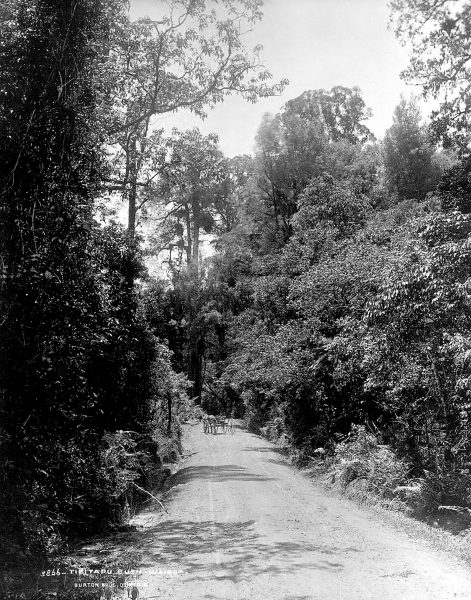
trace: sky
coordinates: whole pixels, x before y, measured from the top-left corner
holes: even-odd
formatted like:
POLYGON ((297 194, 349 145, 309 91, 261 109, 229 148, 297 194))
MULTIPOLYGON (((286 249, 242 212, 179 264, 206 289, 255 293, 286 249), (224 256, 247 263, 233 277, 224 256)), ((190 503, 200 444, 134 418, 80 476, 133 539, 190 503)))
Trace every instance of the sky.
MULTIPOLYGON (((159 127, 187 129, 197 126, 206 135, 212 131, 218 134, 222 151, 228 156, 253 153, 255 136, 264 112, 277 113, 287 101, 298 96, 305 90, 324 88, 329 89, 336 85, 360 87, 366 104, 373 112, 373 116, 366 124, 379 139, 391 124, 394 109, 399 102, 401 93, 407 96, 420 93, 420 89, 405 85, 398 75, 408 64, 407 50, 401 46, 388 26, 389 17, 388 0, 265 0, 263 21, 258 22, 246 42, 252 46, 260 42, 264 48, 261 57, 272 73, 274 82, 287 77, 290 82, 283 94, 251 104, 237 97, 231 97, 211 111, 204 121, 188 112, 159 116, 159 127)), ((131 0, 131 14, 133 18, 152 15, 161 0, 131 0)))

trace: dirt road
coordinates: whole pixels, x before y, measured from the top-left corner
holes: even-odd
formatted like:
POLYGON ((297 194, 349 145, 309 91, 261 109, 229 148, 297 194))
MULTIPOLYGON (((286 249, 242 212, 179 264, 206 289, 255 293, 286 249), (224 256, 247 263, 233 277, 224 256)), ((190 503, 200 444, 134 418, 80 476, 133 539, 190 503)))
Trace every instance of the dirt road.
MULTIPOLYGON (((471 575, 462 567, 450 564, 406 535, 383 523, 377 517, 342 498, 329 497, 289 465, 270 443, 259 437, 238 429, 235 434, 203 435, 200 426, 192 426, 186 433, 186 452, 190 454, 176 475, 166 501, 168 516, 151 507, 133 519, 138 531, 124 534, 121 544, 127 548, 128 559, 138 563, 143 572, 138 583, 140 598, 159 598, 172 600, 426 600, 471 599, 471 575)), ((111 550, 104 544, 100 551, 108 556, 111 550)))

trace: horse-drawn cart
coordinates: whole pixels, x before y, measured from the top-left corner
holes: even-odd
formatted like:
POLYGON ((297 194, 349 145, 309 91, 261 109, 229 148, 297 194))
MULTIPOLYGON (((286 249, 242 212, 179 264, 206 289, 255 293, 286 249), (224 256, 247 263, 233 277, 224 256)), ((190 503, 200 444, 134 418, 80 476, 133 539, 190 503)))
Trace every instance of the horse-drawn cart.
POLYGON ((233 421, 232 417, 228 418, 223 415, 204 415, 202 421, 203 419, 203 429, 204 433, 218 434, 218 428, 222 428, 223 433, 229 432, 234 434, 233 421))

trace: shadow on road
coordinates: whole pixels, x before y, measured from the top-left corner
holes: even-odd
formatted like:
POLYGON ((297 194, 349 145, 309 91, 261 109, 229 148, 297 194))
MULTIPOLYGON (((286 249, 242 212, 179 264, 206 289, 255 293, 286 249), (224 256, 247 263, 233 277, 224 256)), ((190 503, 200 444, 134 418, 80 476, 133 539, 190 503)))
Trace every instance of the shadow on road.
POLYGON ((274 459, 268 458, 270 459, 264 459, 264 463, 265 462, 282 466, 287 467, 291 469, 293 468, 293 466, 285 460, 281 459, 274 459))
POLYGON ((287 449, 274 446, 264 447, 252 446, 250 447, 241 448, 243 452, 255 452, 266 453, 270 452, 278 454, 285 456, 288 456, 289 452, 287 449))
POLYGON ((356 548, 338 548, 310 541, 294 542, 270 540, 259 536, 253 527, 254 521, 233 522, 189 521, 168 520, 142 531, 126 532, 115 536, 112 544, 103 545, 100 553, 104 560, 120 561, 123 557, 115 551, 126 547, 132 548, 134 559, 142 569, 171 564, 178 566, 186 572, 189 581, 201 581, 211 579, 238 582, 250 579, 261 574, 276 574, 289 573, 299 569, 320 570, 336 573, 342 570, 345 565, 338 559, 347 552, 358 552, 356 548))
POLYGON ((172 477, 171 484, 172 487, 179 484, 183 484, 196 479, 210 480, 214 482, 231 481, 229 480, 240 481, 266 481, 273 480, 273 478, 254 473, 243 467, 232 464, 227 465, 207 466, 195 466, 183 468, 172 477))

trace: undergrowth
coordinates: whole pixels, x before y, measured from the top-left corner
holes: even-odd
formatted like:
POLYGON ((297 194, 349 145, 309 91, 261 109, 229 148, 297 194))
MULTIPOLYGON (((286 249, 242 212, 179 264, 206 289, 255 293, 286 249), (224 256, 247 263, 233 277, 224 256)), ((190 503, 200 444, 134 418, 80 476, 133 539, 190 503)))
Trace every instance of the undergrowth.
POLYGON ((369 505, 381 506, 407 515, 434 527, 442 528, 454 534, 465 535, 471 524, 471 479, 469 474, 458 471, 438 472, 423 470, 421 476, 412 476, 411 464, 404 458, 399 457, 395 449, 388 445, 381 444, 377 437, 363 425, 353 425, 349 434, 340 441, 316 450, 305 448, 295 448, 285 431, 282 419, 275 416, 267 422, 265 426, 260 428, 260 433, 288 453, 293 464, 305 467, 312 476, 319 476, 351 498, 369 505))

